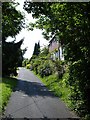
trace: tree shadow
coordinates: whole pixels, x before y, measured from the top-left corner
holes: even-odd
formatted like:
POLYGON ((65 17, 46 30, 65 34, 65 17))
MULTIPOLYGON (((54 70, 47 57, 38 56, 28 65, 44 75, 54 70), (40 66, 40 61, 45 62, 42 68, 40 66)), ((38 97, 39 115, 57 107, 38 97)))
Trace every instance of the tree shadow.
POLYGON ((16 88, 15 87, 15 91, 18 91, 24 93, 24 94, 32 97, 33 96, 37 97, 39 96, 46 97, 44 96, 56 97, 53 92, 54 91, 49 91, 45 85, 41 83, 37 82, 32 82, 19 79, 18 80, 18 84, 16 88))

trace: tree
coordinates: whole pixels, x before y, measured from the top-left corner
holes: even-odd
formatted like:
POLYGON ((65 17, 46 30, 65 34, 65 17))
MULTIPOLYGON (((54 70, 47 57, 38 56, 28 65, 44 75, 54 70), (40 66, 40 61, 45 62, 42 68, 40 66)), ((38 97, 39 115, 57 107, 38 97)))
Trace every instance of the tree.
POLYGON ((47 56, 49 54, 49 50, 48 47, 45 46, 41 51, 40 56, 47 56))
POLYGON ((20 65, 21 65, 23 58, 23 52, 20 48, 21 44, 23 43, 23 39, 21 40, 17 43, 14 42, 16 41, 10 42, 6 42, 7 37, 12 36, 10 37, 15 37, 20 31, 22 28, 23 26, 24 28, 24 20, 23 22, 24 16, 18 11, 17 11, 15 7, 16 7, 16 4, 14 3, 13 3, 6 2, 2 3, 2 44, 3 42, 2 47, 2 75, 5 76, 5 75, 9 76, 11 74, 17 75, 16 72, 16 68, 20 65))
POLYGON ((38 42, 37 46, 38 50, 37 49, 38 52, 38 56, 40 53, 40 42, 38 42))
POLYGON ((40 52, 40 44, 39 41, 37 45, 37 43, 35 43, 33 55, 34 55, 38 56, 40 52))
POLYGON ((23 59, 22 56, 22 52, 20 48, 21 44, 22 44, 23 40, 22 40, 17 43, 11 42, 7 43, 9 42, 5 42, 2 49, 3 49, 3 51, 2 56, 3 54, 2 62, 3 60, 2 69, 2 75, 4 76, 8 75, 9 76, 11 74, 17 75, 16 70, 19 65, 20 67, 23 59))
POLYGON ((33 55, 37 55, 37 43, 35 43, 33 54, 33 55))
POLYGON ((89 9, 90 3, 66 3, 36 3, 32 2, 32 3, 26 1, 24 5, 24 9, 29 13, 33 12, 32 13, 33 17, 38 19, 35 24, 33 24, 29 23, 34 27, 36 27, 44 30, 43 34, 45 37, 47 39, 53 36, 58 36, 59 40, 64 46, 65 48, 64 47, 65 60, 70 63, 69 68, 70 76, 68 80, 68 84, 69 84, 72 90, 71 99, 75 110, 77 110, 78 114, 85 117, 88 113, 90 116, 90 99, 89 95, 90 91, 90 78, 89 74, 90 68, 90 36, 90 22, 89 17, 90 19, 90 13, 89 9))
POLYGON ((16 3, 4 2, 2 4, 2 42, 4 42, 5 41, 7 37, 12 36, 10 37, 15 37, 20 31, 24 26, 24 17, 21 13, 21 12, 16 10, 17 3, 16 5, 16 3))

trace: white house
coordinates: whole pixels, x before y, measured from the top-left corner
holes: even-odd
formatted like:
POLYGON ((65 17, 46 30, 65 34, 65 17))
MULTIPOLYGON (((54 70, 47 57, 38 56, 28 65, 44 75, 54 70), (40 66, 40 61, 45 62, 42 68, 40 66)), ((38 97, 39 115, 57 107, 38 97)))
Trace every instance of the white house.
POLYGON ((63 49, 63 48, 59 42, 56 38, 55 35, 49 42, 48 48, 49 46, 49 51, 51 54, 51 58, 54 60, 58 59, 59 60, 64 60, 63 49))

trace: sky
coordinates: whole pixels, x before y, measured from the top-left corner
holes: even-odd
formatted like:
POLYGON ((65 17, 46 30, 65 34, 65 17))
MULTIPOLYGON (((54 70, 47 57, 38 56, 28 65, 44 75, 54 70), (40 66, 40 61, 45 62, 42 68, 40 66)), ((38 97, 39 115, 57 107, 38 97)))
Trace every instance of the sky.
MULTIPOLYGON (((40 40, 40 46, 43 47, 46 45, 48 45, 48 41, 44 39, 42 34, 42 30, 38 29, 34 29, 33 31, 28 31, 26 27, 25 29, 22 29, 18 35, 16 37, 16 42, 20 41, 23 37, 24 39, 24 41, 21 47, 21 49, 27 48, 27 50, 25 54, 24 53, 24 57, 29 59, 29 57, 30 59, 33 53, 35 43, 38 43, 40 40)), ((20 12, 24 12, 25 16, 26 16, 25 21, 28 25, 29 23, 30 22, 34 22, 37 20, 33 19, 32 15, 27 13, 23 8, 23 6, 24 0, 15 0, 17 3, 17 1, 21 4, 15 9, 22 11, 20 12)), ((9 37, 8 38, 7 40, 8 42, 14 40, 13 38, 9 37)))

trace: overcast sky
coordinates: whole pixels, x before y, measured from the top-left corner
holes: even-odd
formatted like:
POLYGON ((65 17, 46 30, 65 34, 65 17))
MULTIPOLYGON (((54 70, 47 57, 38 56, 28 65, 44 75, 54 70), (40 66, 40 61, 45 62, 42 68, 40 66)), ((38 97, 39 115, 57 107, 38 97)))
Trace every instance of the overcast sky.
MULTIPOLYGON (((27 51, 24 56, 26 58, 30 58, 32 55, 35 43, 36 42, 37 44, 39 40, 40 42, 40 46, 48 45, 48 41, 47 41, 43 38, 42 31, 39 29, 34 29, 33 31, 29 31, 25 28, 26 29, 22 29, 20 33, 16 36, 16 40, 17 42, 21 40, 23 37, 24 39, 24 41, 22 46, 21 47, 22 49, 28 47, 27 50, 27 51)), ((21 10, 19 11, 24 12, 26 17, 25 20, 27 24, 30 22, 35 22, 35 19, 33 19, 31 14, 28 14, 24 9, 23 11, 23 6, 24 0, 14 0, 17 1, 21 4, 17 7, 17 10, 21 10)), ((9 37, 7 40, 7 41, 11 41, 13 39, 9 37)))

